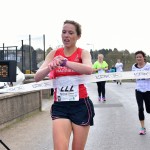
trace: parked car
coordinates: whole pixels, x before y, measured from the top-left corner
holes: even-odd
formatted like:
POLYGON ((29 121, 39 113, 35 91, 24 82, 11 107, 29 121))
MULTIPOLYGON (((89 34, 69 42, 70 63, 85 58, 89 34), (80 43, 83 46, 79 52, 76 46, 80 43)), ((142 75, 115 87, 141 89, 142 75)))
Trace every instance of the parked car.
POLYGON ((21 71, 18 66, 16 69, 16 82, 11 82, 13 83, 7 82, 0 82, 0 89, 5 88, 12 86, 20 85, 24 83, 25 78, 25 74, 21 72, 21 71))

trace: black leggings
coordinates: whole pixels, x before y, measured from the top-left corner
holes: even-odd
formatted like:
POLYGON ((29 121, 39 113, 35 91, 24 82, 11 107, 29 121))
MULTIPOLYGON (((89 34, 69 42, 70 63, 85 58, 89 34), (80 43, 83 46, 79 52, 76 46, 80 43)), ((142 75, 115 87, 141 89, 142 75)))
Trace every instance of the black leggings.
POLYGON ((150 91, 144 92, 142 92, 135 90, 136 98, 138 106, 138 110, 139 120, 141 121, 145 119, 144 112, 144 106, 143 105, 145 101, 145 106, 147 114, 148 113, 150 113, 150 91))
POLYGON ((98 90, 98 94, 100 98, 102 93, 102 97, 105 97, 105 85, 106 81, 99 81, 101 82, 97 82, 98 90))

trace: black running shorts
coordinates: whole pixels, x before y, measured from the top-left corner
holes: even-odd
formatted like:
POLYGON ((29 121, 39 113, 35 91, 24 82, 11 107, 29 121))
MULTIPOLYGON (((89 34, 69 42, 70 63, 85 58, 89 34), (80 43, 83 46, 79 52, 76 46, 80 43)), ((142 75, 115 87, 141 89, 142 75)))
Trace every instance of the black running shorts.
POLYGON ((93 119, 95 115, 94 108, 92 101, 88 98, 80 99, 79 101, 59 102, 54 102, 51 107, 51 114, 52 120, 58 119, 60 118, 64 118, 68 119, 72 122, 78 125, 85 126, 90 125, 92 126, 94 124, 93 119))

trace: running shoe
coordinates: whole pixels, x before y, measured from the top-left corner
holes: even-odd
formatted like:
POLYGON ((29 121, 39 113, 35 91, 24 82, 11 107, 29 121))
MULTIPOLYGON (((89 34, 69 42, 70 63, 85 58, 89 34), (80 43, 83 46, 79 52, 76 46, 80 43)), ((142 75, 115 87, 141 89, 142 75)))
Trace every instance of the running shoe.
POLYGON ((145 135, 146 133, 146 128, 141 128, 139 132, 139 135, 145 135))
POLYGON ((102 99, 103 102, 106 102, 106 100, 104 96, 102 99))
POLYGON ((102 100, 100 96, 98 99, 98 101, 101 101, 102 100))

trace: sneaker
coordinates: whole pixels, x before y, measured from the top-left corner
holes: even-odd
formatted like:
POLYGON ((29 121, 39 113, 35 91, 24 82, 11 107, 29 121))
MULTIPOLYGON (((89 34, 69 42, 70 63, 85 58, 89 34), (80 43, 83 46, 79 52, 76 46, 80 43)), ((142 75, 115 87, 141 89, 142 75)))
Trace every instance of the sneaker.
POLYGON ((100 96, 98 99, 98 101, 101 101, 102 100, 100 96))
POLYGON ((102 99, 103 102, 106 102, 106 100, 104 96, 102 99))
POLYGON ((145 135, 146 133, 146 128, 141 128, 139 132, 139 135, 145 135))

